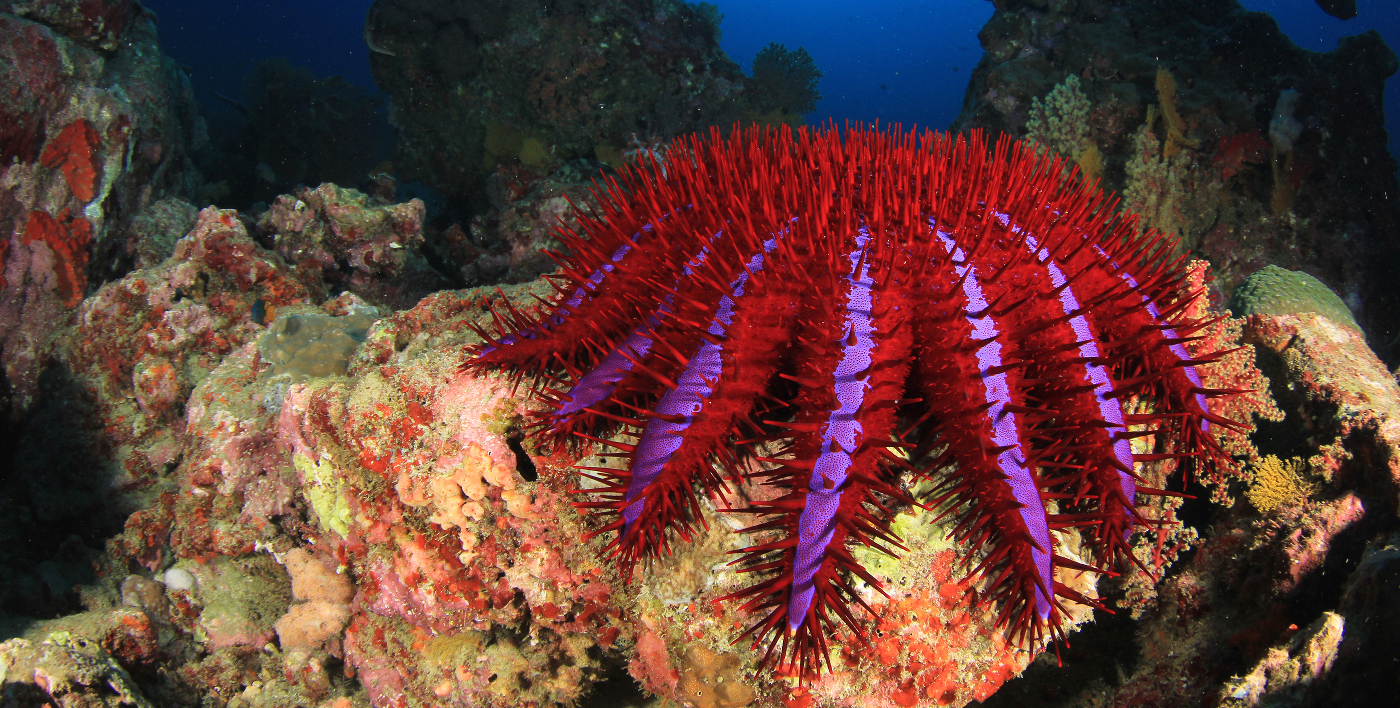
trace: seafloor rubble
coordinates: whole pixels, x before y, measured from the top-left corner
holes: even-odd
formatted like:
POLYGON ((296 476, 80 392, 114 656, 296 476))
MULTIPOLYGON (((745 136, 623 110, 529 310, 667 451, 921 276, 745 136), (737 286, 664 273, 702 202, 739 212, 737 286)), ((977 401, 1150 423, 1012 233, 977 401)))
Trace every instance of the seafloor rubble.
MULTIPOLYGON (((1352 307, 1373 343, 1389 321, 1367 275, 1345 276, 1396 231, 1394 214, 1373 199, 1395 177, 1377 130, 1380 104, 1326 102, 1325 62, 1362 61, 1348 91, 1370 97, 1395 61, 1374 38, 1354 40, 1329 59, 1283 47, 1275 32, 1250 35, 1240 63, 1284 55, 1301 66, 1247 80, 1197 56, 1224 52, 1265 21, 1212 1, 1143 13, 1133 27, 1162 41, 1165 66, 1146 62, 1143 47, 1101 43, 1125 3, 999 2, 964 123, 1021 132, 1099 173, 1216 264, 1195 266, 1192 283, 1235 294, 1234 317, 1217 322, 1193 348, 1241 345, 1205 385, 1248 388, 1228 413, 1257 427, 1225 441, 1238 467, 1153 512, 1182 524, 1138 539, 1144 560, 1163 579, 1062 577, 1117 612, 1082 613, 1070 646, 1034 657, 1004 639, 991 607, 974 602, 953 565, 958 553, 928 510, 906 509, 894 524, 913 550, 899 559, 864 558, 891 596, 874 595, 868 647, 847 639, 832 657, 835 670, 809 683, 759 670, 747 643, 731 643, 748 619, 719 597, 740 586, 726 552, 746 544, 725 512, 694 542, 625 584, 573 506, 571 464, 601 462, 598 450, 544 449, 523 433, 529 395, 499 378, 462 375, 459 367, 489 304, 549 296, 538 248, 590 198, 584 173, 533 152, 625 160, 619 120, 640 120, 620 107, 591 123, 565 125, 550 116, 581 98, 560 78, 593 65, 555 56, 556 74, 531 66, 520 135, 482 124, 460 144, 501 148, 477 174, 488 210, 467 226, 426 224, 423 202, 326 185, 296 189, 255 214, 188 204, 199 185, 186 160, 200 133, 181 74, 155 49, 152 19, 133 1, 0 3, 0 52, 25 72, 0 71, 0 215, 10 227, 0 301, 0 353, 7 375, 0 473, 0 704, 20 706, 426 706, 687 704, 697 708, 966 705, 1335 705, 1355 703, 1391 678, 1398 659, 1394 579, 1400 559, 1400 386, 1338 307, 1352 307), (1187 199, 1215 199, 1216 221, 1199 229, 1171 216, 1187 199), (1269 270, 1236 291, 1242 277, 1271 261, 1322 279, 1269 270), (1178 18, 1191 17, 1216 43, 1194 44, 1178 18), (1088 111, 1088 134, 1065 132, 1078 111, 1088 111), (1227 246, 1220 224, 1249 236, 1227 246)), ((564 16, 541 35, 615 31, 635 48, 611 57, 658 73, 661 92, 700 48, 710 63, 686 72, 702 99, 727 75, 695 8, 678 5, 564 16)), ((421 4, 383 2, 366 29, 381 73, 434 60, 412 38, 421 4)), ((490 14, 452 19, 461 40, 438 49, 450 58, 520 50, 492 43, 524 30, 490 14)), ((413 117, 423 131, 447 125, 443 115, 413 117)), ((721 119, 662 124, 667 134, 721 119)))

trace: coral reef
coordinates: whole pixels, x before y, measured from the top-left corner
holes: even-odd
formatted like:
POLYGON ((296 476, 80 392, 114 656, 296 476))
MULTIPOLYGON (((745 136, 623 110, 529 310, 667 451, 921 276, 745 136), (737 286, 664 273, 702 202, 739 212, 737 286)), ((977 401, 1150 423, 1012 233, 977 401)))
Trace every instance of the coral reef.
MULTIPOLYGON (((330 358, 336 363, 289 381, 273 375, 277 352, 257 342, 296 317, 326 324, 368 315, 367 304, 348 293, 314 308, 293 271, 251 239, 234 212, 209 209, 166 261, 104 286, 79 307, 81 332, 65 338, 65 357, 94 400, 87 440, 100 464, 70 467, 101 478, 122 471, 116 505, 95 537, 112 536, 102 554, 71 541, 44 561, 10 556, 6 568, 37 565, 52 591, 76 597, 0 649, 8 668, 7 695, 39 705, 54 698, 30 669, 56 631, 84 643, 83 676, 126 676, 129 700, 161 705, 207 698, 238 706, 495 705, 587 701, 593 684, 619 672, 660 696, 698 706, 949 705, 1014 699, 1026 690, 1070 697, 1111 695, 1148 705, 1306 689, 1295 676, 1367 675, 1337 643, 1336 622, 1359 627, 1382 613, 1390 547, 1377 544, 1361 572, 1353 573, 1369 535, 1400 505, 1399 389, 1355 331, 1311 314, 1253 316, 1215 323, 1190 345, 1200 352, 1244 339, 1257 343, 1207 368, 1206 387, 1273 389, 1290 418, 1245 395, 1228 415, 1260 423, 1253 439, 1275 456, 1305 458, 1321 480, 1308 498, 1291 497, 1265 516, 1237 504, 1190 540, 1198 545, 1137 608, 1138 621, 1102 615, 1062 651, 1066 667, 1028 656, 996 628, 996 613, 961 576, 949 521, 915 505, 899 510, 891 524, 912 550, 898 558, 863 552, 859 559, 890 595, 859 586, 878 618, 867 648, 847 636, 830 673, 801 685, 757 668, 757 654, 726 639, 753 618, 718 599, 744 586, 729 553, 745 544, 736 514, 720 509, 688 548, 627 585, 601 553, 603 539, 579 541, 589 526, 569 504, 570 464, 603 465, 608 453, 539 446, 524 437, 526 398, 501 379, 461 375, 462 351, 504 296, 520 307, 549 292, 547 283, 434 294, 410 309, 380 316, 330 358), (1116 664, 1125 672, 1122 680, 1086 669, 1116 664), (256 300, 268 302, 266 327, 253 321, 256 300), (1251 368, 1256 351, 1272 383, 1251 368)), ((92 483, 86 476, 61 480, 71 512, 100 518, 101 501, 74 504, 71 492, 92 483)), ((26 572, 7 572, 8 608, 34 590, 26 572)), ((1089 573, 1063 578, 1081 593, 1118 592, 1089 573)), ((1385 633, 1348 630, 1343 640, 1384 652, 1385 633)), ((1226 443, 1244 471, 1259 464, 1247 439, 1226 443)), ((72 697, 96 690, 70 671, 62 684, 72 697)), ((756 485, 740 491, 741 504, 767 498, 756 485)), ((1076 533, 1060 537, 1066 552, 1083 552, 1076 533)), ((1184 288, 1205 287, 1199 263, 1184 288)), ((1148 534, 1145 558, 1161 540, 1148 534)), ((1244 491, 1240 476, 1221 483, 1244 491)))
MULTIPOLYGON (((1395 378, 1366 346, 1360 332, 1310 312, 1296 315, 1251 315, 1244 338, 1273 353, 1290 381, 1299 381, 1300 391, 1290 391, 1290 396, 1305 395, 1303 417, 1306 433, 1306 447, 1317 450, 1307 459, 1310 470, 1331 482, 1367 483, 1368 494, 1382 494, 1388 504, 1400 505, 1400 493, 1377 481, 1390 476, 1400 478, 1400 459, 1392 450, 1400 440, 1400 433, 1391 422, 1400 418, 1400 399, 1395 378), (1359 460, 1353 449, 1361 444, 1369 448, 1359 460)), ((1280 399, 1286 409, 1294 402, 1280 399)))
POLYGON ((1132 636, 1138 655, 1125 657, 1118 642, 1066 660, 1071 673, 1079 663, 1080 680, 1071 683, 1052 666, 1032 668, 1023 684, 993 698, 987 705, 1009 705, 1019 697, 1057 695, 1057 701, 1038 700, 1043 705, 1251 705, 1267 696, 1298 701, 1295 705, 1331 705, 1343 689, 1356 701, 1385 684, 1356 652, 1364 643, 1371 659, 1395 656, 1382 628, 1394 622, 1379 606, 1384 577, 1394 572, 1393 530, 1400 499, 1400 386, 1364 343, 1360 333, 1313 314, 1259 315, 1245 319, 1241 337, 1252 344, 1289 419, 1263 426, 1256 438, 1275 454, 1307 458, 1309 495, 1291 494, 1266 515, 1240 504, 1205 529, 1195 554, 1158 586, 1159 600, 1143 612, 1140 621, 1113 632, 1120 643, 1132 636), (1120 673, 1090 672, 1087 666, 1116 664, 1120 673))
MULTIPOLYGON (((1221 0, 998 1, 960 126, 1027 132, 1067 157, 1099 151, 1103 178, 1216 265, 1191 264, 1179 292, 1163 296, 1176 317, 1208 321, 1181 341, 1191 356, 1219 356, 1202 374, 1201 388, 1231 391, 1219 414, 1246 424, 1217 436, 1227 461, 1209 471, 1161 458, 1139 469, 1143 484, 1193 496, 1155 498, 1138 511, 1157 524, 1130 539, 1144 566, 1108 579, 1062 567, 1060 580, 1118 614, 1070 608, 1071 643, 1034 656, 1005 634, 942 510, 895 504, 889 524, 910 549, 896 557, 859 549, 854 557, 889 594, 858 578, 851 587, 873 610, 867 646, 840 629, 831 672, 807 680, 762 668, 748 642, 729 642, 758 617, 720 599, 748 585, 732 554, 759 539, 734 532, 773 491, 745 482, 727 507, 703 498, 692 542, 627 583, 573 504, 574 466, 617 467, 616 452, 531 439, 532 397, 505 378, 460 370, 493 310, 524 309, 554 293, 537 250, 598 206, 587 184, 596 171, 665 155, 668 136, 741 117, 758 93, 716 46, 716 8, 655 0, 618 4, 378 0, 366 21, 366 41, 404 129, 397 170, 450 191, 457 213, 424 227, 430 207, 396 197, 395 166, 347 166, 336 179, 368 193, 326 185, 275 198, 295 172, 328 169, 303 101, 320 97, 364 119, 363 95, 284 67, 261 73, 260 111, 292 110, 285 125, 260 122, 259 141, 293 136, 271 183, 256 176, 257 154, 237 153, 244 175, 273 206, 252 214, 190 205, 201 186, 189 159, 203 133, 183 71, 159 52, 151 13, 130 0, 0 1, 0 272, 0 362, 5 366, 0 471, 0 703, 8 707, 212 705, 230 708, 593 705, 620 687, 696 708, 986 706, 1385 705, 1393 681, 1400 563, 1400 387, 1382 359, 1394 360, 1396 242, 1393 169, 1380 128, 1380 82, 1397 64, 1375 36, 1348 38, 1327 55, 1292 48, 1268 18, 1221 0), (1277 311, 1249 304, 1218 320, 1206 300, 1269 300, 1268 263, 1315 275, 1277 311), (468 287, 451 292, 424 261, 468 287)), ((1066 558, 1091 559, 1084 529, 1053 530, 1066 558)), ((1141 435, 1135 453, 1166 453, 1165 436, 1141 435)), ((1151 405, 1128 397, 1123 405, 1144 416, 1151 405)))
MULTIPOLYGON (((1165 135, 1162 154, 1164 158, 1169 158, 1185 149, 1197 149, 1201 141, 1186 136, 1187 126, 1176 106, 1177 83, 1171 72, 1164 68, 1159 68, 1156 75, 1155 86, 1158 100, 1157 104, 1149 106, 1146 124, 1149 129, 1153 128, 1156 122, 1155 118, 1160 116, 1163 120, 1163 127, 1165 135)), ((1280 99, 1291 93, 1294 98, 1293 105, 1296 105, 1296 92, 1284 91, 1280 99)))
POLYGON ((422 231, 425 207, 418 198, 399 204, 384 204, 356 190, 325 183, 314 189, 301 188, 293 195, 280 195, 259 218, 258 227, 264 240, 289 263, 309 290, 324 292, 325 287, 353 292, 373 303, 390 305, 395 309, 407 307, 444 284, 416 253, 423 240, 422 231))
MULTIPOLYGON (((912 508, 895 523, 924 549, 904 562, 867 558, 897 600, 872 599, 888 644, 882 653, 844 653, 840 675, 799 690, 754 673, 755 657, 747 650, 685 654, 699 637, 721 638, 743 617, 713 601, 739 586, 740 577, 723 564, 739 538, 718 524, 697 553, 678 558, 657 580, 627 587, 600 554, 601 541, 579 542, 584 525, 569 503, 568 451, 520 447, 523 404, 506 382, 460 375, 461 347, 476 340, 468 326, 487 318, 480 298, 499 298, 494 291, 436 294, 412 309, 377 319, 343 371, 294 383, 279 400, 271 364, 259 354, 249 300, 275 279, 297 287, 285 269, 271 272, 239 298, 241 318, 218 343, 201 321, 166 315, 166 322, 189 322, 197 337, 173 331, 175 347, 215 346, 228 353, 181 384, 189 399, 173 409, 181 424, 161 427, 183 450, 155 478, 155 493, 109 544, 102 576, 72 579, 94 625, 41 624, 19 641, 37 645, 59 627, 92 638, 130 618, 151 629, 152 643, 114 644, 107 651, 132 674, 146 698, 159 704, 203 694, 250 707, 347 700, 357 705, 521 704, 581 699, 612 665, 629 662, 632 675, 668 697, 684 683, 708 686, 723 705, 756 704, 825 701, 848 695, 859 676, 865 691, 908 703, 935 694, 949 701, 987 695, 1026 663, 956 579, 945 527, 912 508), (965 685, 954 679, 970 673, 979 678, 965 685)), ((199 229, 158 269, 138 271, 99 292, 86 338, 108 341, 75 360, 102 377, 93 392, 112 407, 107 419, 144 417, 118 387, 122 374, 95 353, 165 341, 160 329, 122 330, 98 315, 125 303, 138 323, 155 311, 180 313, 207 307, 189 297, 173 303, 168 294, 202 281, 182 257, 228 254, 219 273, 197 296, 209 303, 234 296, 236 279, 270 256, 244 237, 231 212, 204 211, 199 229), (158 288, 156 276, 180 282, 158 288)), ((320 309, 323 316, 344 317, 365 306, 347 294, 320 309)), ((519 303, 546 291, 539 282, 510 289, 519 303)), ((301 315, 292 301, 278 299, 278 318, 301 315)), ((19 680, 6 689, 44 693, 37 684, 19 680)), ((194 347, 187 360, 210 359, 194 347)))
POLYGON ((87 272, 104 272, 113 256, 103 242, 124 229, 131 216, 158 199, 190 192, 199 179, 187 156, 197 145, 203 126, 197 117, 189 84, 174 62, 160 53, 153 19, 139 4, 125 0, 98 0, 82 3, 40 0, 0 5, 0 121, 0 220, 8 229, 0 249, 0 355, 8 385, 2 406, 10 419, 25 415, 37 401, 39 375, 54 358, 55 334, 87 291, 87 272))
POLYGON ((366 34, 376 83, 391 97, 397 131, 394 166, 403 180, 426 182, 458 203, 480 202, 485 180, 499 162, 519 161, 548 174, 561 165, 600 154, 621 154, 634 138, 650 145, 713 125, 731 125, 742 116, 743 74, 718 46, 719 15, 713 6, 663 0, 622 3, 555 4, 541 1, 495 0, 468 5, 440 0, 376 0, 367 15, 366 34))
POLYGON ((1071 75, 1057 85, 1042 99, 1038 97, 1032 99, 1026 123, 1026 139, 1061 154, 1077 164, 1087 180, 1094 181, 1102 177, 1102 155, 1089 136, 1088 112, 1090 107, 1077 76, 1071 75))
MULTIPOLYGON (((1245 466, 1262 461, 1254 442, 1258 425, 1281 422, 1286 416, 1275 401, 1270 380, 1259 368, 1253 350, 1243 344, 1248 320, 1212 315, 1215 311, 1206 297, 1187 300, 1186 311, 1189 316, 1212 320, 1210 324, 1195 333, 1194 341, 1185 345, 1194 356, 1203 357, 1217 353, 1216 365, 1202 370, 1203 385, 1210 388, 1235 391, 1236 395, 1223 398, 1218 409, 1219 414, 1240 424, 1236 428, 1217 429, 1216 435, 1231 462, 1205 472, 1202 480, 1212 487, 1212 501, 1229 506, 1239 482, 1249 480, 1245 466)), ((1196 260, 1190 267, 1190 274, 1181 294, 1187 298, 1208 292, 1208 263, 1196 260)))
MULTIPOLYGON (((1252 348, 1241 345, 1246 320, 1210 316, 1212 311, 1206 298, 1196 296, 1207 291, 1207 262, 1194 260, 1175 304, 1184 305, 1186 316, 1209 320, 1185 346, 1195 357, 1216 356, 1214 364, 1201 370, 1202 386, 1212 389, 1233 391, 1234 395, 1219 399, 1215 413, 1238 424, 1232 427, 1215 426, 1215 436, 1226 456, 1215 467, 1183 466, 1173 459, 1143 466, 1140 473, 1148 487, 1169 488, 1182 481, 1204 485, 1212 504, 1230 508, 1244 485, 1252 479, 1249 466, 1262 462, 1254 441, 1260 428, 1286 419, 1270 392, 1272 382, 1258 368, 1252 348)), ((1116 596, 1115 604, 1129 611, 1134 620, 1157 604, 1156 586, 1161 577, 1201 540, 1201 530, 1179 519, 1186 499, 1170 495, 1147 501, 1142 507, 1152 518, 1166 522, 1134 537, 1132 544, 1137 557, 1145 559, 1141 566, 1120 569, 1121 576, 1109 582, 1116 596)), ((1158 448, 1155 439, 1145 437, 1134 446, 1135 453, 1146 453, 1158 448)))
POLYGON ((1298 457, 1285 462, 1270 454, 1252 469, 1254 480, 1245 496, 1257 510, 1267 513, 1284 506, 1295 506, 1318 491, 1318 487, 1307 480, 1305 466, 1298 457))
POLYGON ((761 616, 746 630, 765 663, 800 676, 820 673, 837 630, 865 636, 853 610, 865 604, 844 578, 858 578, 879 589, 855 551, 905 547, 890 527, 894 507, 915 502, 905 491, 904 470, 938 482, 926 503, 950 508, 972 577, 997 604, 998 626, 1013 642, 1034 652, 1073 622, 1065 605, 1102 606, 1056 579, 1051 566, 1083 570, 1080 552, 1098 567, 1145 563, 1128 546, 1134 527, 1150 526, 1136 511, 1138 463, 1188 458, 1212 480, 1229 462, 1212 428, 1246 430, 1245 423, 1220 417, 1220 400, 1241 394, 1236 388, 1206 388, 1201 374, 1229 352, 1209 350, 1192 357, 1180 343, 1209 324, 1198 289, 1179 299, 1175 289, 1194 275, 1178 261, 1141 266, 1133 253, 1170 250, 1176 244, 1109 218, 1106 197, 1064 177, 1061 164, 1004 139, 991 151, 983 139, 862 129, 814 131, 782 129, 682 140, 672 147, 691 159, 629 171, 581 228, 588 240, 569 235, 554 298, 529 312, 493 311, 498 326, 473 353, 472 371, 508 367, 516 377, 538 376, 540 438, 561 445, 581 435, 620 450, 620 466, 586 466, 583 508, 595 508, 624 576, 688 538, 700 514, 696 494, 728 504, 726 476, 739 480, 735 436, 784 441, 778 452, 757 458, 772 467, 749 474, 768 492, 750 506, 759 521, 743 533, 763 532, 737 562, 757 579, 728 597, 761 616), (1052 528, 1093 527, 1071 560, 1049 534, 1052 528), (1160 453, 1131 451, 1131 439, 1153 435, 1160 453), (1026 214, 1079 214, 1044 227, 1026 214), (1042 416, 1053 416, 1055 435, 1039 435, 1042 416), (726 177, 735 173, 754 176, 738 191, 726 177), (730 221, 735 213, 749 215, 742 229, 730 221))
MULTIPOLYGON (((191 391, 232 351, 263 332, 251 319, 253 302, 261 300, 280 308, 307 301, 310 295, 277 259, 251 240, 234 212, 211 209, 201 211, 196 227, 177 243, 169 260, 102 286, 76 309, 75 322, 60 336, 57 355, 66 378, 55 382, 16 438, 26 452, 8 465, 8 504, 18 505, 37 528, 53 529, 52 540, 43 536, 28 544, 6 544, 0 554, 8 581, 0 585, 0 595, 8 605, 31 611, 72 606, 64 570, 50 579, 33 569, 48 561, 63 568, 77 562, 81 576, 90 559, 65 553, 57 545, 70 537, 69 529, 81 528, 90 542, 120 533, 124 524, 143 522, 170 525, 167 496, 175 489, 168 476, 181 459, 185 443, 184 408, 191 391)), ((147 545, 133 537, 130 552, 141 565, 153 570, 171 558, 163 544, 147 545)))
POLYGON ((191 231, 196 223, 199 210, 187 202, 176 198, 170 198, 154 202, 136 214, 125 231, 124 255, 134 269, 149 268, 159 264, 172 255, 177 241, 191 231))
POLYGON ((1212 261, 1214 298, 1227 301, 1238 283, 1267 264, 1309 272, 1341 295, 1385 361, 1399 362, 1400 301, 1388 275, 1400 267, 1400 240, 1393 236, 1400 214, 1394 165, 1386 145, 1381 98, 1385 79, 1396 72, 1400 62, 1375 32, 1344 38, 1332 52, 1317 53, 1294 46, 1266 13, 1245 11, 1235 0, 1166 0, 1156 3, 1114 0, 1074 3, 998 0, 994 15, 979 35, 985 53, 972 77, 955 130, 978 129, 1041 136, 1054 87, 1074 76, 1087 104, 1085 136, 1102 153, 1104 186, 1122 193, 1124 210, 1141 213, 1144 225, 1179 234, 1191 255, 1212 261))
POLYGON ((1220 178, 1222 182, 1246 170, 1250 166, 1263 162, 1269 156, 1270 144, 1262 138, 1257 130, 1221 137, 1216 152, 1214 163, 1220 167, 1220 178))
POLYGON ((4 686, 1 696, 9 703, 19 704, 48 698, 61 707, 112 706, 129 706, 133 708, 154 708, 137 686, 130 675, 98 642, 78 637, 67 631, 54 631, 38 644, 23 640, 14 640, 0 644, 0 663, 19 676, 33 676, 33 683, 42 693, 18 690, 14 683, 4 686))
POLYGON ((456 263, 464 285, 475 286, 494 282, 525 283, 556 268, 555 262, 542 253, 540 249, 557 249, 560 242, 555 238, 557 229, 577 229, 580 208, 586 213, 597 205, 593 184, 582 174, 567 166, 542 179, 519 166, 500 165, 487 181, 487 195, 492 208, 485 214, 474 217, 469 226, 470 238, 458 226, 454 234, 445 234, 440 242, 447 248, 450 262, 456 263))
POLYGON ((764 119, 769 123, 782 122, 801 124, 803 115, 813 111, 821 97, 816 86, 823 75, 805 49, 789 50, 780 43, 772 42, 758 52, 751 66, 752 77, 745 85, 744 102, 750 117, 764 119))
POLYGON ((1196 152, 1181 150, 1179 142, 1160 142, 1149 124, 1141 126, 1132 138, 1132 151, 1123 164, 1125 179, 1123 191, 1123 209, 1141 217, 1140 226, 1178 235, 1186 243, 1194 243, 1218 221, 1218 206, 1216 172, 1200 162, 1196 152))

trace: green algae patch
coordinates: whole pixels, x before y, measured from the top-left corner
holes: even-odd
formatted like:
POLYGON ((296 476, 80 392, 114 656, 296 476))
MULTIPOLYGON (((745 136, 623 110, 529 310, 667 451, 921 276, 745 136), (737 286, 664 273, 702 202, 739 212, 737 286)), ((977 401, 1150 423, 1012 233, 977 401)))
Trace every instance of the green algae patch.
MULTIPOLYGON (((520 401, 515 398, 502 398, 497 401, 492 412, 483 418, 488 434, 507 439, 517 439, 523 437, 522 432, 526 426, 527 422, 525 418, 519 411, 520 401)), ((539 444, 537 438, 531 437, 523 440, 528 446, 526 451, 535 452, 539 444)))
POLYGON ((908 576, 913 568, 926 569, 930 558, 945 550, 957 550, 956 544, 947 537, 952 525, 947 517, 938 523, 933 523, 939 514, 917 507, 912 507, 893 516, 890 529, 911 552, 890 548, 901 556, 893 557, 877 550, 863 545, 855 545, 851 550, 852 556, 864 567, 876 575, 896 581, 902 585, 909 580, 908 576))
POLYGON ((268 554, 258 554, 235 558, 226 556, 217 557, 206 563, 181 563, 176 565, 191 573, 197 580, 197 596, 202 609, 199 615, 198 633, 211 651, 236 646, 261 647, 274 633, 275 622, 286 613, 292 598, 290 578, 284 568, 268 554))
POLYGON ((435 665, 449 668, 474 662, 482 653, 488 642, 489 636, 484 632, 468 630, 455 634, 439 635, 428 642, 424 648, 424 656, 435 665))
POLYGON ((344 495, 344 484, 340 480, 333 463, 326 460, 312 461, 306 454, 298 453, 293 456, 294 467, 304 480, 302 494, 311 505, 323 527, 333 531, 343 537, 348 536, 349 525, 352 520, 352 513, 344 495))

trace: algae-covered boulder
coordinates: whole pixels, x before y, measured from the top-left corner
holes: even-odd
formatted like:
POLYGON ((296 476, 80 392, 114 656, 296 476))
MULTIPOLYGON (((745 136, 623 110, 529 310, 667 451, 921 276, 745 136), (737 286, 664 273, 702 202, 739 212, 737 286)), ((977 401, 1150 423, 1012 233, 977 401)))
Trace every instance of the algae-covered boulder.
POLYGON ((1281 315, 1295 315, 1305 313, 1316 313, 1336 323, 1360 330, 1347 304, 1318 279, 1304 272, 1292 271, 1273 265, 1268 265, 1248 277, 1238 286, 1228 307, 1235 316, 1244 317, 1254 314, 1281 315))

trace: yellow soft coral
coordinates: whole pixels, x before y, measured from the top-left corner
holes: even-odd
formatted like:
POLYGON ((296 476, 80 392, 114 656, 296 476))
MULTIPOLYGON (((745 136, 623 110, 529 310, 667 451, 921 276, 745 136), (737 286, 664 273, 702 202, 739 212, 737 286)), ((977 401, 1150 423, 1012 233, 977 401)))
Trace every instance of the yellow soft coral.
POLYGON ((1303 474, 1304 464, 1300 458, 1294 458, 1285 463, 1276 456, 1270 455, 1253 467, 1254 482, 1246 492, 1246 497, 1255 508, 1262 512, 1267 513, 1286 505, 1294 504, 1303 500, 1318 490, 1317 485, 1306 479, 1303 474))
POLYGON ((1102 154, 1091 138, 1089 127, 1090 103, 1077 76, 1071 75, 1055 87, 1043 98, 1033 98, 1026 124, 1026 139, 1063 155, 1077 164, 1084 179, 1090 183, 1101 179, 1103 172, 1102 154))
POLYGON ((344 494, 344 488, 333 462, 326 458, 313 459, 302 453, 298 453, 293 456, 294 467, 303 477, 302 494, 311 505, 322 527, 333 531, 343 537, 347 537, 353 516, 344 494))
POLYGON ((1158 69, 1156 84, 1161 114, 1165 119, 1167 137, 1163 145, 1163 158, 1169 158, 1179 152, 1182 146, 1193 148, 1199 147, 1199 140, 1185 138, 1186 124, 1177 111, 1175 103, 1177 84, 1170 72, 1165 69, 1158 69))

